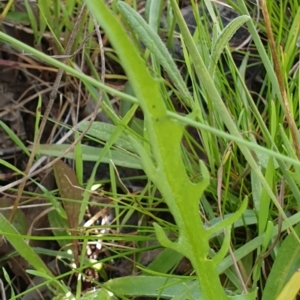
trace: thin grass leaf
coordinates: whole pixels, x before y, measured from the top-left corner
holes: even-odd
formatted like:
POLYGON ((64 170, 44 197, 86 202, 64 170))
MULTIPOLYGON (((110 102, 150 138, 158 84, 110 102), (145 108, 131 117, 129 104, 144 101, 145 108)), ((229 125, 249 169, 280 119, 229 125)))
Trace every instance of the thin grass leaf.
MULTIPOLYGON (((185 40, 187 47, 190 51, 190 55, 194 63, 195 70, 198 77, 208 95, 210 95, 212 101, 213 107, 217 112, 220 118, 225 125, 228 129, 232 137, 237 137, 243 139, 231 116, 228 111, 221 97, 220 93, 214 83, 202 59, 190 34, 186 24, 184 20, 180 19, 180 11, 175 1, 176 0, 170 0, 175 14, 178 19, 180 29, 185 40)), ((261 183, 266 190, 278 210, 285 220, 288 220, 282 208, 273 192, 269 186, 261 172, 259 167, 256 162, 253 156, 247 147, 244 147, 242 144, 238 143, 240 149, 250 166, 253 171, 261 181, 261 183)), ((292 232, 293 230, 292 226, 291 228, 292 232)), ((297 238, 297 235, 293 232, 297 238)))
MULTIPOLYGON (((117 117, 116 122, 117 126, 115 130, 111 135, 108 141, 106 142, 104 147, 101 152, 96 148, 95 148, 98 152, 96 162, 87 184, 86 191, 84 194, 83 203, 86 203, 89 197, 88 191, 89 191, 94 183, 95 179, 96 171, 100 163, 105 161, 106 156, 108 158, 107 162, 109 163, 113 162, 114 165, 118 165, 118 158, 121 154, 121 159, 124 166, 130 165, 130 164, 135 158, 135 156, 130 157, 129 152, 126 159, 124 154, 122 157, 123 152, 116 153, 114 155, 114 150, 111 150, 112 145, 113 145, 120 135, 121 135, 125 128, 127 128, 130 121, 133 117, 135 113, 138 106, 135 103, 127 112, 125 116, 120 121, 117 117)), ((136 165, 136 169, 142 169, 140 161, 136 165)), ((83 217, 83 210, 80 215, 81 220, 83 217)))
POLYGON ((262 252, 268 251, 267 250, 269 245, 272 238, 273 233, 274 229, 274 225, 273 222, 269 221, 268 221, 265 232, 264 241, 262 245, 262 252))
MULTIPOLYGON (((82 144, 80 143, 76 143, 74 150, 75 156, 75 166, 76 176, 80 185, 84 184, 83 183, 83 167, 82 150, 82 144)), ((75 139, 78 139, 79 137, 79 133, 77 132, 75 132, 75 139)))
POLYGON ((2 267, 2 272, 4 277, 10 288, 11 297, 13 297, 11 298, 15 297, 15 293, 13 285, 13 283, 10 278, 9 275, 4 267, 2 267))
POLYGON ((30 24, 30 20, 27 13, 23 12, 11 11, 5 16, 5 20, 6 20, 12 23, 17 24, 21 24, 27 26, 30 24))
POLYGON ((36 106, 35 123, 34 140, 35 142, 38 135, 39 129, 41 118, 42 103, 42 99, 41 95, 39 95, 38 99, 37 108, 36 106))
MULTIPOLYGON (((47 27, 47 25, 49 25, 50 20, 52 19, 51 12, 51 8, 50 10, 51 5, 51 1, 49 0, 45 0, 41 1, 38 1, 39 13, 39 36, 37 41, 39 44, 47 27), (46 21, 47 20, 49 21, 46 21)), ((48 27, 49 29, 51 26, 48 27)))
POLYGON ((157 34, 145 21, 140 15, 127 4, 124 2, 118 2, 118 6, 126 20, 130 25, 133 31, 137 33, 139 38, 145 45, 150 52, 154 55, 156 59, 163 67, 169 76, 174 85, 175 85, 182 94, 185 100, 188 105, 192 105, 192 99, 187 87, 174 61, 165 45, 157 34))
POLYGON ((23 175, 24 177, 24 173, 16 167, 8 162, 2 159, 0 159, 0 165, 2 165, 6 167, 11 170, 20 175, 23 175))
POLYGON ((259 258, 257 261, 253 270, 253 274, 252 276, 254 285, 257 285, 260 280, 261 276, 261 271, 263 263, 263 258, 260 258, 259 255, 264 255, 265 252, 268 251, 268 248, 273 238, 274 225, 270 220, 267 224, 267 226, 264 235, 264 240, 261 246, 262 247, 257 248, 257 252, 256 250, 257 255, 259 258))
MULTIPOLYGON (((248 255, 254 251, 258 248, 264 243, 265 239, 265 234, 262 234, 254 238, 246 244, 242 246, 234 252, 234 256, 237 261, 248 255)), ((296 224, 300 223, 300 213, 298 213, 289 218, 289 222, 283 221, 282 227, 281 228, 281 232, 283 232, 292 225, 292 226, 296 224)), ((226 269, 232 266, 232 256, 228 256, 219 264, 218 269, 219 274, 223 273, 226 269)), ((278 226, 275 226, 272 233, 272 237, 275 238, 278 234, 278 226)))
POLYGON ((63 70, 68 73, 82 80, 86 85, 89 91, 95 97, 93 98, 98 99, 95 93, 95 87, 102 90, 107 93, 115 96, 132 103, 138 103, 136 98, 118 91, 116 89, 112 88, 107 85, 103 84, 102 82, 80 72, 74 68, 62 63, 58 60, 55 59, 50 56, 43 53, 25 44, 2 32, 0 32, 0 40, 4 41, 10 44, 14 47, 18 49, 22 52, 30 53, 37 58, 42 61, 63 70))
POLYGON ((44 186, 37 182, 35 182, 35 183, 43 193, 44 195, 51 204, 52 206, 55 210, 60 216, 62 219, 67 220, 67 216, 65 211, 62 207, 60 202, 47 190, 44 186))
MULTIPOLYGON (((27 155, 30 156, 30 153, 27 148, 22 141, 4 122, 0 120, 0 125, 10 138, 15 144, 18 147, 27 155)), ((1 149, 0 152, 1 154, 1 149)))
POLYGON ((30 25, 33 31, 35 39, 35 42, 39 42, 37 43, 41 42, 37 40, 38 38, 38 27, 36 18, 33 12, 32 7, 31 5, 35 5, 33 4, 35 3, 31 4, 27 1, 29 0, 25 0, 24 2, 30 22, 30 25))
MULTIPOLYGON (((270 208, 271 200, 264 188, 261 193, 261 197, 259 202, 256 206, 256 209, 258 213, 258 230, 259 234, 265 232, 268 221, 270 217, 269 212, 270 208)), ((274 178, 275 172, 273 160, 269 160, 268 166, 266 170, 265 176, 266 180, 271 188, 273 189, 274 183, 274 178)))

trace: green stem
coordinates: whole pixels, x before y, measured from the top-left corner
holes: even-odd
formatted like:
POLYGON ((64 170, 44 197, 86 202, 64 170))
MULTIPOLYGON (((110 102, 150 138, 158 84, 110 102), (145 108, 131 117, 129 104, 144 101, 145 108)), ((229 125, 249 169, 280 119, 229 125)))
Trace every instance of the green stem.
MULTIPOLYGON (((165 102, 160 91, 160 83, 152 77, 144 61, 128 37, 122 25, 107 7, 104 1, 92 0, 85 0, 88 6, 104 30, 120 59, 144 114, 146 131, 149 137, 153 158, 150 167, 149 160, 143 159, 145 170, 148 176, 156 185, 162 194, 174 217, 179 229, 179 239, 177 243, 173 243, 165 236, 160 227, 156 224, 156 232, 161 243, 166 246, 172 248, 188 257, 192 263, 198 276, 202 299, 229 299, 221 285, 215 264, 207 258, 209 247, 209 234, 204 228, 198 212, 198 205, 201 195, 208 184, 209 178, 206 169, 202 167, 203 182, 196 184, 191 183, 186 173, 182 159, 180 145, 183 131, 183 127, 168 117, 165 102)), ((119 6, 127 5, 123 2, 118 2, 119 6)))

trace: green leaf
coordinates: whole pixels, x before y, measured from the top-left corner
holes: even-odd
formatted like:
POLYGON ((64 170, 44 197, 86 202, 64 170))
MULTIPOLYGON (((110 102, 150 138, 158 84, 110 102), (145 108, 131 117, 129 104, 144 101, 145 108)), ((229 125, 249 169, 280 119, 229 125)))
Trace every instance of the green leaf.
POLYGON ((154 31, 158 31, 159 27, 161 23, 162 15, 163 4, 163 0, 151 0, 149 6, 149 17, 148 19, 149 25, 154 31))
MULTIPOLYGON (((53 232, 54 236, 58 237, 62 237, 69 236, 69 234, 67 230, 68 226, 67 220, 60 215, 56 210, 51 210, 48 214, 48 219, 53 232)), ((62 247, 64 247, 70 243, 71 242, 67 239, 68 240, 57 239, 58 244, 62 247)))
MULTIPOLYGON (((295 272, 299 269, 300 263, 300 245, 292 233, 282 242, 274 263, 271 270, 267 280, 262 299, 263 300, 275 299, 295 272)), ((295 227, 295 231, 299 237, 300 235, 300 223, 295 227)))
POLYGON ((44 186, 37 182, 36 183, 36 184, 41 190, 47 199, 48 199, 52 206, 55 210, 60 216, 62 218, 66 220, 67 220, 67 216, 65 211, 62 206, 60 201, 49 192, 44 186))
MULTIPOLYGON (((162 194, 172 213, 179 228, 180 235, 177 243, 171 242, 164 234, 158 225, 155 226, 156 232, 160 234, 164 244, 187 256, 190 260, 199 278, 199 286, 204 299, 229 299, 221 285, 214 262, 207 259, 209 248, 209 235, 204 228, 198 213, 199 203, 199 198, 208 184, 209 175, 205 166, 201 163, 201 169, 204 179, 196 184, 191 182, 186 172, 186 167, 182 159, 181 142, 184 128, 177 122, 167 116, 167 111, 161 91, 160 82, 153 77, 148 67, 132 43, 120 22, 107 6, 104 1, 86 0, 87 5, 93 13, 107 35, 123 66, 144 114, 145 130, 149 138, 149 144, 151 148, 151 157, 150 168, 145 164, 149 163, 149 159, 144 159, 143 166, 147 173, 148 178, 153 181, 162 194), (155 172, 147 172, 150 170, 155 172)), ((119 1, 118 6, 130 10, 124 2, 119 1)))
POLYGON ((270 157, 273 161, 274 165, 274 169, 277 169, 279 166, 276 160, 277 159, 275 159, 264 153, 258 152, 259 151, 255 152, 256 157, 258 161, 258 164, 264 168, 267 168, 270 157))
POLYGON ((22 257, 33 267, 38 271, 52 278, 53 278, 52 285, 59 289, 59 285, 56 282, 55 278, 51 272, 41 259, 35 252, 28 244, 13 225, 9 223, 9 221, 4 217, 2 213, 0 213, 0 234, 4 236, 22 257))
POLYGON ((21 25, 20 24, 24 25, 28 25, 30 24, 30 20, 27 13, 24 12, 10 11, 6 14, 5 20, 15 24, 21 25))
POLYGON ((235 222, 242 216, 246 209, 248 205, 248 199, 246 198, 242 203, 242 204, 238 211, 237 211, 229 217, 223 220, 209 228, 208 231, 209 231, 211 235, 227 227, 232 225, 235 222))
MULTIPOLYGON (((17 146, 21 149, 23 150, 26 155, 30 156, 30 154, 28 150, 22 141, 5 123, 0 120, 0 127, 4 128, 3 129, 15 144, 17 146)), ((1 155, 1 151, 0 149, 0 153, 1 155)))
MULTIPOLYGON (((179 8, 175 0, 171 0, 171 4, 178 22, 182 35, 193 62, 194 64, 195 72, 206 92, 212 102, 212 109, 215 109, 220 118, 230 133, 233 138, 237 137, 243 139, 241 134, 221 97, 220 92, 217 88, 201 56, 200 55, 187 27, 186 23, 182 20, 179 8)), ((238 142, 238 146, 251 168, 253 172, 255 172, 262 185, 285 221, 289 222, 277 198, 265 179, 261 171, 249 149, 242 144, 238 142)), ((294 233, 296 238, 299 238, 294 232, 293 226, 290 226, 290 230, 294 233)), ((245 6, 244 2, 242 6, 245 6)))
MULTIPOLYGON (((237 261, 240 260, 255 251, 261 246, 262 246, 265 240, 265 234, 261 234, 245 244, 238 249, 234 251, 234 256, 237 261)), ((289 218, 288 222, 284 221, 283 222, 280 233, 281 232, 283 232, 288 229, 291 225, 298 224, 300 221, 300 213, 297 213, 289 218)), ((228 268, 233 265, 232 258, 229 254, 218 266, 218 270, 219 274, 221 274, 228 268)), ((275 238, 278 234, 278 226, 279 225, 275 226, 272 233, 272 237, 275 238)))
MULTIPOLYGON (((25 216, 22 210, 18 209, 16 211, 15 217, 13 218, 12 225, 22 234, 26 235, 28 231, 28 224, 27 224, 25 216)), ((7 208, 13 205, 13 201, 3 198, 0 198, 0 208, 7 208)), ((9 209, 5 210, 2 210, 1 212, 9 221, 10 213, 11 215, 11 210, 9 209)))
MULTIPOLYGON (((109 153, 104 155, 102 162, 105 163, 109 163, 111 159, 115 165, 120 166, 137 169, 142 169, 141 163, 140 159, 132 154, 122 152, 118 150, 110 150, 110 156, 109 153)), ((57 157, 63 153, 66 149, 71 146, 66 144, 60 145, 50 145, 46 144, 38 146, 38 151, 42 154, 57 157)), ((95 147, 84 145, 82 145, 82 161, 97 161, 102 151, 102 148, 95 147)), ((75 155, 74 150, 70 150, 64 157, 67 158, 74 159, 75 155)))
POLYGON ((232 37, 236 32, 244 23, 250 19, 250 17, 248 16, 239 16, 230 22, 223 30, 217 40, 213 48, 211 56, 209 68, 208 69, 211 76, 213 76, 217 63, 223 51, 232 37))
POLYGON ((276 299, 277 300, 292 300, 297 299, 297 295, 299 294, 300 286, 300 270, 298 269, 293 275, 286 285, 285 285, 283 289, 276 299))
MULTIPOLYGON (((106 288, 117 294, 132 296, 164 297, 173 297, 179 293, 184 291, 188 291, 190 285, 194 286, 194 280, 175 279, 166 277, 154 276, 126 276, 128 277, 117 278, 109 281, 103 284, 104 288, 106 288)), ((196 287, 191 295, 193 299, 201 299, 199 289, 196 287)))
POLYGON ((126 20, 130 25, 133 31, 137 34, 139 38, 145 45, 150 52, 154 55, 156 59, 163 67, 174 84, 183 95, 188 104, 191 105, 192 103, 192 98, 184 81, 174 61, 165 45, 161 39, 157 34, 136 11, 132 9, 129 5, 124 2, 119 1, 118 4, 120 10, 126 20))
POLYGON ((93 300, 97 299, 106 300, 116 300, 116 297, 109 291, 105 289, 96 289, 98 290, 94 290, 86 292, 83 295, 80 299, 83 300, 93 300))
MULTIPOLYGON (((93 122, 88 130, 87 134, 91 136, 104 141, 108 141, 111 137, 112 134, 116 131, 117 127, 117 126, 108 123, 100 122, 94 121, 96 122, 93 122)), ((128 137, 123 133, 121 133, 118 137, 114 144, 119 147, 127 150, 132 152, 136 152, 135 148, 132 145, 128 140, 128 137)), ((83 131, 90 125, 88 121, 84 121, 79 124, 79 128, 77 128, 81 131, 83 131)))
POLYGON ((171 249, 167 248, 158 255, 156 257, 147 267, 147 271, 149 270, 162 273, 167 273, 172 268, 180 262, 180 261, 183 257, 183 255, 171 249))

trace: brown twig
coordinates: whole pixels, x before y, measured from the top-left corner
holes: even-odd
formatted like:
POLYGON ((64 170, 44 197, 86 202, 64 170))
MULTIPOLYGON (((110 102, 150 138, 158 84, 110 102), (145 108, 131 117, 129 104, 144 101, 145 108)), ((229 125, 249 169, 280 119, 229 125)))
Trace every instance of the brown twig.
POLYGON ((276 50, 276 46, 273 33, 269 14, 267 6, 265 0, 260 0, 262 10, 266 29, 267 31, 267 35, 270 46, 271 51, 273 60, 275 73, 277 78, 283 102, 283 106, 285 114, 291 133, 296 154, 300 161, 300 146, 298 136, 298 130, 291 113, 288 100, 283 78, 280 67, 279 59, 276 50))

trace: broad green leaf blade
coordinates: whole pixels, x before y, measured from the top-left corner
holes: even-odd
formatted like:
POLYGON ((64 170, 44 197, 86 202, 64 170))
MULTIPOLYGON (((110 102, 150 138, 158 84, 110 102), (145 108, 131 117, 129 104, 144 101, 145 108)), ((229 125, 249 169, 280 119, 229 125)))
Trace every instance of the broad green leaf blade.
POLYGON ((27 14, 28 13, 23 12, 11 11, 9 11, 6 16, 5 19, 11 23, 22 25, 21 24, 24 26, 28 26, 30 24, 30 20, 27 14))
POLYGON ((268 155, 264 153, 259 152, 255 152, 256 157, 259 165, 263 167, 263 168, 267 168, 269 160, 270 159, 274 160, 273 161, 274 167, 276 170, 279 166, 276 160, 268 155))
POLYGON ((154 276, 128 276, 126 277, 118 278, 110 280, 102 285, 113 292, 120 295, 137 296, 159 297, 168 298, 173 297, 179 293, 189 290, 189 286, 192 285, 193 289, 191 294, 192 298, 198 300, 203 299, 200 295, 200 291, 194 285, 195 280, 191 280, 175 279, 166 277, 154 276))
POLYGON ((149 6, 149 15, 148 22, 150 27, 156 32, 157 32, 160 26, 162 17, 163 4, 163 0, 151 0, 149 6))
MULTIPOLYGON (((163 273, 167 273, 172 268, 180 262, 180 261, 183 257, 183 255, 171 249, 166 248, 158 255, 156 257, 147 267, 147 271, 153 271, 163 273)), ((145 270, 145 274, 147 273, 145 270)))
MULTIPOLYGON (((275 299, 280 293, 283 289, 285 285, 291 278, 295 272, 299 269, 300 263, 300 245, 292 233, 282 242, 274 263, 271 270, 267 280, 262 299, 263 300, 275 299)), ((299 237, 300 233, 300 223, 295 227, 295 231, 299 237)))
POLYGON ((213 76, 217 63, 223 51, 232 37, 236 32, 244 23, 250 19, 250 17, 248 16, 239 16, 228 24, 223 30, 217 40, 213 48, 211 56, 210 64, 208 69, 211 76, 213 76))
POLYGON ((108 300, 115 300, 116 298, 113 294, 113 293, 105 289, 97 289, 95 290, 89 291, 84 293, 80 299, 83 300, 91 300, 95 299, 108 300))
POLYGON ((286 285, 285 286, 278 297, 277 296, 276 300, 291 300, 295 299, 300 289, 300 273, 299 268, 293 275, 286 285))
MULTIPOLYGON (((104 156, 102 162, 104 163, 108 163, 112 160, 116 166, 120 166, 125 167, 137 169, 142 169, 141 161, 140 158, 131 153, 123 152, 115 150, 110 150, 110 156, 108 152, 104 156)), ((71 146, 66 144, 60 145, 50 145, 44 144, 46 145, 39 145, 38 148, 39 153, 50 156, 57 157, 63 153, 66 149, 71 146)), ((82 161, 97 161, 99 157, 103 150, 102 148, 95 147, 84 145, 82 145, 82 161)), ((64 157, 67 158, 74 159, 75 155, 73 150, 68 152, 64 157)))

